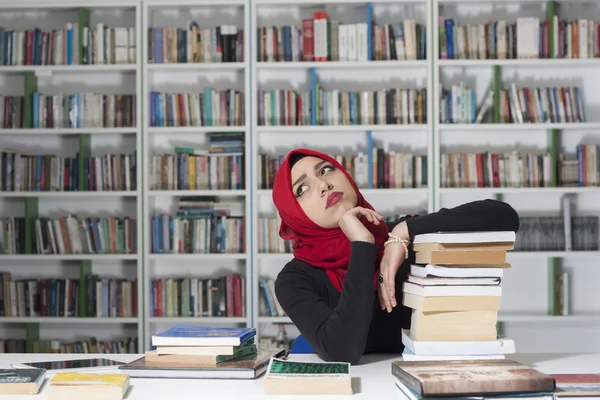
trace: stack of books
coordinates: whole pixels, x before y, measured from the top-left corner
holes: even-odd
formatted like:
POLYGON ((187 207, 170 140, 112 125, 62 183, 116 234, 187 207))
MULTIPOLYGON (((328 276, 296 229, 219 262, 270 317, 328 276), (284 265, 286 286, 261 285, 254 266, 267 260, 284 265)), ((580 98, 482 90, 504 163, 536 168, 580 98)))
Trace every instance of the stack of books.
POLYGON ((256 354, 257 348, 254 339, 256 332, 256 328, 222 328, 195 326, 174 326, 167 330, 152 336, 152 344, 157 349, 145 353, 146 361, 159 364, 172 364, 213 365, 256 354))
POLYGON ((407 361, 492 359, 504 359, 506 354, 515 352, 514 342, 497 334, 497 316, 500 304, 502 290, 501 283, 505 269, 511 267, 506 261, 506 252, 514 249, 515 231, 497 232, 454 232, 416 235, 413 242, 416 265, 412 265, 407 279, 403 284, 403 304, 412 309, 410 331, 403 331, 402 339, 405 346, 403 359, 407 361))

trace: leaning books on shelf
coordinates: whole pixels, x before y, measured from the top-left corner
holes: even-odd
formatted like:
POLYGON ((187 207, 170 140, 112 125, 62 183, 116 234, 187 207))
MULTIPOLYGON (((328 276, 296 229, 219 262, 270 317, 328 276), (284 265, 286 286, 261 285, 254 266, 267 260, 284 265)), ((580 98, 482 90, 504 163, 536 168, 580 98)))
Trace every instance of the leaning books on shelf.
POLYGON ((175 216, 160 214, 151 217, 151 253, 177 254, 208 253, 243 253, 245 248, 245 230, 244 205, 242 200, 220 201, 215 197, 184 197, 179 200, 179 207, 175 216))
POLYGON ((440 119, 441 123, 455 124, 460 123, 466 124, 488 122, 489 120, 484 121, 486 115, 493 115, 492 110, 497 111, 500 119, 495 122, 520 124, 527 123, 581 123, 586 121, 585 116, 581 89, 577 87, 528 87, 520 88, 514 83, 507 85, 499 91, 499 104, 493 104, 493 90, 488 92, 482 103, 478 108, 475 89, 468 88, 463 81, 458 85, 453 85, 449 88, 441 88, 440 119))
POLYGON ((391 88, 368 91, 346 91, 334 89, 326 90, 321 84, 315 83, 309 92, 298 92, 286 89, 270 90, 259 89, 257 94, 258 104, 258 125, 263 126, 339 126, 358 125, 423 124, 427 122, 427 99, 426 89, 391 88), (316 99, 313 107, 312 97, 316 99))
POLYGON ((148 28, 148 62, 152 64, 183 63, 217 63, 244 62, 244 30, 232 25, 222 25, 201 28, 196 21, 188 22, 188 28, 164 27, 148 28))
POLYGON ((53 155, 29 154, 20 150, 6 149, 0 153, 0 192, 60 192, 83 191, 136 191, 136 177, 137 159, 135 151, 129 154, 110 154, 83 157, 83 171, 79 168, 81 155, 78 153, 73 157, 53 155), (78 186, 80 173, 84 176, 83 187, 78 186))
MULTIPOLYGON (((120 340, 114 340, 104 341, 93 337, 86 340, 78 340, 73 342, 69 342, 62 340, 31 340, 31 345, 32 353, 43 353, 64 354, 68 353, 87 354, 93 353, 104 354, 123 354, 136 353, 138 348, 138 341, 136 337, 131 337, 120 340)), ((0 353, 27 353, 27 339, 2 339, 0 342, 0 353)))
POLYGON ((304 395, 308 394, 319 395, 349 395, 353 394, 351 374, 350 371, 351 367, 349 363, 345 362, 307 362, 291 361, 283 359, 271 358, 267 370, 264 380, 264 390, 265 394, 287 394, 304 395))
POLYGON ((439 17, 440 59, 538 59, 559 58, 576 59, 595 58, 600 57, 600 41, 598 35, 600 31, 600 22, 578 17, 577 21, 565 20, 559 20, 559 16, 553 15, 551 19, 543 19, 532 17, 517 18, 515 22, 500 20, 487 23, 473 24, 460 24, 452 18, 439 17), (555 35, 550 38, 550 27, 555 35))
POLYGON ((107 217, 79 217, 75 214, 64 217, 52 218, 45 217, 33 219, 34 236, 25 238, 26 226, 26 217, 6 217, 0 220, 0 231, 6 233, 4 237, 0 237, 0 254, 25 254, 26 241, 31 239, 33 254, 135 254, 137 250, 136 239, 137 235, 136 218, 115 216, 107 217))
POLYGON ((535 216, 521 215, 520 220, 519 229, 516 235, 515 251, 597 251, 599 240, 598 232, 599 226, 599 216, 577 216, 569 215, 567 221, 564 216, 547 216, 541 215, 535 216), (570 250, 564 246, 568 241, 572 244, 570 250))
POLYGON ((136 60, 136 51, 135 28, 131 27, 120 27, 110 28, 101 23, 97 23, 95 27, 83 26, 82 43, 79 43, 79 23, 75 22, 64 23, 63 29, 42 30, 38 28, 23 30, 10 30, 0 29, 0 35, 5 43, 0 54, 0 65, 7 66, 40 65, 80 65, 80 54, 84 65, 97 64, 134 64, 136 60))
POLYGON ((182 127, 205 126, 244 126, 244 94, 238 90, 232 89, 219 90, 205 87, 202 93, 167 93, 152 91, 149 98, 150 127, 182 127))
POLYGON ((84 92, 70 93, 64 93, 53 95, 46 95, 36 92, 31 95, 32 107, 32 128, 112 128, 135 127, 136 123, 136 94, 107 94, 84 92))
POLYGON ((151 283, 150 301, 151 307, 151 316, 158 317, 244 317, 246 313, 246 295, 245 291, 246 278, 238 274, 230 273, 217 278, 177 278, 153 279, 151 283))
POLYGON ((83 398, 91 400, 121 400, 126 397, 128 391, 130 386, 130 380, 128 374, 102 374, 71 372, 58 372, 49 380, 48 395, 48 399, 53 400, 78 400, 83 398))
POLYGON ((137 281, 129 281, 125 279, 115 279, 101 278, 95 275, 90 275, 82 279, 28 279, 12 280, 11 272, 1 272, 0 277, 0 316, 9 317, 35 317, 39 316, 52 317, 137 317, 137 281), (80 304, 80 291, 86 291, 85 304, 80 304))
POLYGON ((275 294, 275 281, 272 279, 259 279, 259 289, 261 296, 262 301, 261 308, 261 315, 272 316, 286 316, 285 312, 281 306, 275 294))
POLYGON ((46 369, 30 368, 22 368, 17 369, 0 369, 0 394, 4 395, 17 394, 21 395, 26 394, 37 394, 45 381, 46 373, 46 369))
POLYGON ((258 240, 258 252, 264 254, 273 253, 288 254, 292 252, 292 241, 282 239, 279 235, 279 230, 281 221, 278 213, 276 217, 259 217, 257 222, 258 240))

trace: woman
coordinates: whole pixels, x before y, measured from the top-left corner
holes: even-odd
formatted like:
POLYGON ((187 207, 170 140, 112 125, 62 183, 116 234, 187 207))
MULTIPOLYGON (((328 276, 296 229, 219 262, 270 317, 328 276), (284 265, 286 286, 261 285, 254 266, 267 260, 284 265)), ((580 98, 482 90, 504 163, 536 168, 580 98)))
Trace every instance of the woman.
POLYGON ((273 201, 281 217, 280 237, 293 241, 294 257, 279 273, 275 285, 276 295, 282 307, 308 342, 323 360, 357 363, 364 353, 402 353, 401 329, 410 327, 411 309, 402 305, 401 288, 414 257, 410 243, 414 235, 442 231, 517 231, 519 224, 518 214, 507 203, 491 200, 476 201, 422 216, 404 217, 388 226, 361 194, 353 180, 338 162, 330 156, 309 149, 298 149, 289 153, 276 175, 273 191, 273 201))

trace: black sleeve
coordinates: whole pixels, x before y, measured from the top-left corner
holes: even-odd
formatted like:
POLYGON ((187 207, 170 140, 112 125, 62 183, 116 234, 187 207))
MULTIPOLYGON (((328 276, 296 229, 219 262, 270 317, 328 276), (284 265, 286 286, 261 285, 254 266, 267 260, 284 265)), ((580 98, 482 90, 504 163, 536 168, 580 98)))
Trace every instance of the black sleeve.
POLYGON ((469 202, 453 208, 442 208, 437 212, 405 219, 411 240, 415 235, 442 231, 450 232, 455 231, 518 231, 519 225, 519 217, 517 212, 508 204, 504 202, 490 199, 469 202))
POLYGON ((373 310, 373 304, 376 293, 373 285, 375 260, 379 247, 373 243, 351 241, 351 256, 344 284, 337 306, 333 309, 322 299, 318 292, 314 279, 300 269, 284 268, 278 276, 275 285, 276 296, 282 307, 307 341, 322 359, 328 361, 349 362, 356 365, 364 351, 373 310))

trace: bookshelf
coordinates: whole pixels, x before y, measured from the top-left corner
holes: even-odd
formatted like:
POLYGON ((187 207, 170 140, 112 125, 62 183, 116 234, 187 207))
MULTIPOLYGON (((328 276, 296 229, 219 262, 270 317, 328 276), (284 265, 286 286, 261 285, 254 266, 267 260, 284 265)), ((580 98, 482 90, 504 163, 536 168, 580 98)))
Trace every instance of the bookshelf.
MULTIPOLYGON (((145 348, 150 349, 152 335, 175 324, 207 324, 219 326, 251 326, 252 316, 251 289, 251 262, 248 247, 235 251, 215 252, 214 248, 198 247, 175 250, 157 248, 153 234, 156 226, 167 229, 165 225, 154 225, 152 218, 157 214, 174 216, 179 206, 192 198, 213 197, 222 202, 238 202, 246 221, 236 237, 248 238, 252 234, 248 218, 251 209, 249 184, 250 170, 250 91, 249 5, 243 0, 207 1, 178 0, 174 2, 143 1, 143 38, 144 48, 143 85, 144 111, 144 175, 144 244, 145 348), (207 176, 198 164, 206 159, 211 172, 223 170, 228 164, 216 164, 227 157, 209 156, 171 158, 172 165, 181 167, 185 180, 174 174, 172 169, 156 173, 157 155, 176 155, 176 148, 208 149, 215 135, 230 135, 241 131, 244 145, 240 152, 244 157, 235 158, 237 183, 224 184, 216 174, 207 181, 200 181, 200 176, 207 176), (235 300, 236 310, 221 314, 209 305, 206 294, 212 286, 220 296, 230 295, 229 288, 221 287, 216 279, 229 274, 239 275, 241 299, 235 300), (185 102, 186 113, 169 113, 164 104, 175 99, 185 102), (184 310, 194 297, 201 298, 201 289, 205 296, 203 300, 204 314, 200 306, 186 314, 184 310), (239 98, 228 97, 226 101, 237 108, 223 108, 223 91, 236 91, 239 98), (164 173, 173 176, 171 184, 167 184, 157 177, 164 173), (180 307, 172 297, 178 293, 183 297, 180 307), (188 46, 177 46, 175 41, 184 37, 188 46), (179 97, 162 93, 184 95, 179 97)), ((197 226, 197 235, 209 228, 197 226)))
POLYGON ((82 8, 80 2, 68 1, 49 2, 33 1, 0 5, 0 25, 4 30, 0 82, 3 96, 10 96, 16 107, 21 107, 23 117, 8 113, 7 97, 2 98, 3 117, 0 132, 0 147, 3 153, 3 183, 0 197, 3 225, 3 249, 0 258, 0 271, 12 276, 3 275, 4 314, 0 319, 0 330, 4 348, 10 348, 10 339, 21 339, 20 351, 47 351, 60 345, 73 346, 92 340, 112 342, 113 351, 143 334, 142 316, 143 300, 136 284, 143 276, 142 257, 136 234, 142 231, 141 219, 142 193, 136 154, 141 147, 139 88, 141 82, 140 3, 130 1, 110 2, 87 1, 82 8), (6 223, 10 217, 23 218, 21 246, 11 248, 5 235, 6 223), (104 33, 111 40, 104 53, 100 52, 95 41, 104 33), (32 308, 35 293, 42 303, 37 311, 32 308), (87 224, 87 230, 74 234, 76 225, 87 224), (104 101, 106 105, 101 112, 92 110, 104 101), (48 219, 54 220, 53 229, 43 223, 48 219), (122 304, 115 299, 119 290, 123 298, 122 304), (8 303, 8 296, 14 293, 13 302, 8 303), (12 168, 12 174, 6 175, 7 168, 12 168))
MULTIPOLYGON (((587 1, 501 1, 477 2, 466 0, 434 0, 432 19, 434 24, 433 47, 434 115, 439 116, 442 105, 439 90, 463 83, 476 92, 477 112, 490 90, 493 95, 492 106, 482 123, 441 121, 439 117, 435 121, 433 132, 435 172, 435 208, 448 207, 479 198, 497 198, 508 202, 524 217, 546 216, 564 218, 565 212, 564 200, 569 200, 571 216, 598 217, 597 203, 600 192, 596 184, 563 185, 560 166, 557 161, 562 152, 568 159, 577 160, 577 146, 581 144, 597 144, 598 119, 594 72, 599 60, 595 45, 587 48, 582 44, 579 50, 582 56, 564 57, 556 41, 563 38, 563 27, 559 33, 552 23, 541 29, 545 36, 537 49, 536 35, 530 35, 530 41, 517 42, 515 52, 529 52, 530 56, 498 59, 495 55, 505 48, 496 40, 494 48, 488 48, 488 57, 466 57, 454 43, 469 38, 467 25, 489 24, 490 20, 518 25, 517 18, 525 18, 520 27, 526 32, 528 18, 546 19, 572 22, 587 17, 591 27, 598 19, 600 11, 596 3, 587 1), (529 187, 478 187, 477 183, 468 187, 464 181, 456 188, 443 181, 442 153, 509 153, 514 151, 547 155, 549 162, 543 174, 548 177, 546 186, 529 187), (512 83, 520 87, 535 88, 578 87, 582 89, 584 120, 569 120, 550 118, 546 122, 528 123, 502 123, 501 91, 512 83), (448 46, 448 21, 453 21, 452 52, 448 46)), ((505 332, 519 343, 519 351, 587 351, 600 345, 594 337, 600 314, 597 297, 585 282, 596 279, 597 271, 593 267, 600 253, 596 250, 580 251, 561 248, 550 251, 524 251, 511 253, 509 259, 513 266, 502 285, 506 290, 499 319, 505 332), (569 273, 568 315, 556 315, 557 285, 555 274, 560 271, 569 273)), ((510 29, 502 31, 510 38, 510 29)))

